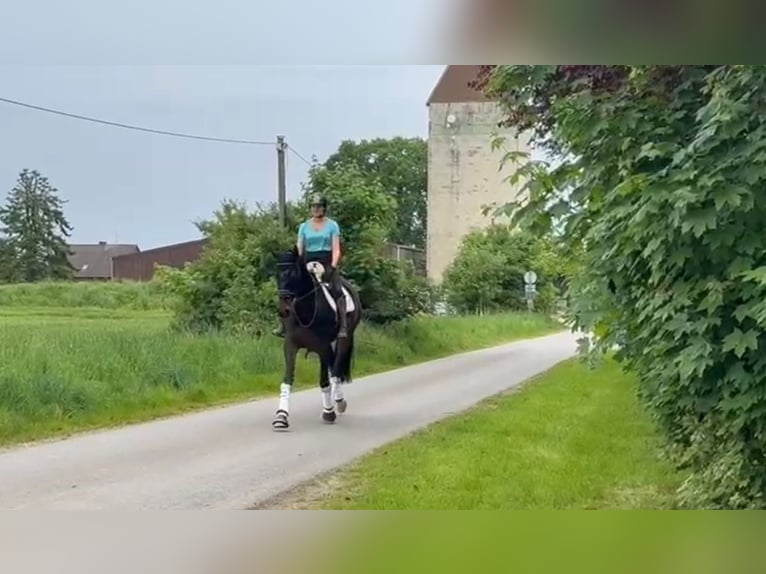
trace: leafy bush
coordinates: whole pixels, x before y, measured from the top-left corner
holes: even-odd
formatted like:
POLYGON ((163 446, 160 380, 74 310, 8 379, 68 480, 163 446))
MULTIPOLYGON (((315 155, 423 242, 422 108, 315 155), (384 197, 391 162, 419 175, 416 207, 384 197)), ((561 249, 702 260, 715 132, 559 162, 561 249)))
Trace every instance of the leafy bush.
POLYGON ((527 180, 528 202, 516 216, 534 229, 548 228, 557 217, 568 241, 584 245, 584 262, 574 286, 572 313, 579 327, 596 332, 601 350, 622 343, 618 357, 639 376, 643 395, 669 438, 675 458, 691 474, 680 496, 687 506, 714 508, 766 508, 766 234, 766 205, 758 195, 766 181, 766 70, 763 66, 498 66, 488 77, 487 92, 503 100, 511 123, 520 127, 536 126, 536 138, 563 160, 557 167, 530 161, 518 171, 527 180))
POLYGON ((468 313, 526 309, 523 274, 529 270, 536 271, 538 295, 535 302, 536 308, 545 311, 553 311, 560 289, 557 283, 564 272, 562 260, 551 241, 501 225, 494 225, 486 230, 476 231, 466 236, 455 259, 446 272, 443 286, 449 304, 459 312, 468 313))
MULTIPOLYGON (((240 203, 226 201, 211 220, 200 222, 197 227, 211 240, 201 258, 182 269, 162 268, 158 270, 158 278, 168 292, 174 294, 178 303, 175 307, 175 327, 193 332, 214 331, 240 332, 258 335, 275 322, 277 299, 275 280, 276 256, 279 251, 286 249, 295 243, 295 235, 279 225, 275 206, 259 207, 251 213, 240 203)), ((287 216, 292 228, 298 227, 294 209, 292 205, 287 216)))
POLYGON ((194 332, 220 331, 260 335, 274 327, 277 321, 276 254, 295 245, 299 223, 308 216, 308 194, 321 190, 329 197, 329 215, 337 220, 341 228, 343 256, 340 270, 358 288, 367 322, 386 323, 430 311, 432 307, 432 292, 426 281, 415 276, 407 265, 399 263, 386 255, 384 239, 396 223, 396 200, 383 191, 379 183, 362 178, 357 166, 343 166, 333 169, 316 166, 311 170, 311 181, 299 203, 289 204, 286 229, 279 225, 276 206, 260 206, 252 213, 239 203, 227 201, 211 220, 199 223, 198 228, 211 240, 202 257, 182 270, 164 268, 159 270, 158 277, 166 292, 175 298, 175 328, 194 332))

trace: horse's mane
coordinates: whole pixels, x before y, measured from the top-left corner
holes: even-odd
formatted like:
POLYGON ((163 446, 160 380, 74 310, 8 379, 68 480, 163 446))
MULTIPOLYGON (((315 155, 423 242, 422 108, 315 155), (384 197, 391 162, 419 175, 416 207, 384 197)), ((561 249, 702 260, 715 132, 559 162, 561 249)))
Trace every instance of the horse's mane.
POLYGON ((277 259, 278 265, 283 266, 289 266, 295 264, 297 264, 300 258, 296 246, 294 246, 290 249, 282 251, 277 255, 277 259))
POLYGON ((312 278, 305 267, 305 258, 299 254, 296 245, 290 249, 280 252, 277 258, 277 266, 282 268, 293 267, 297 275, 298 280, 302 286, 307 291, 314 287, 312 278))

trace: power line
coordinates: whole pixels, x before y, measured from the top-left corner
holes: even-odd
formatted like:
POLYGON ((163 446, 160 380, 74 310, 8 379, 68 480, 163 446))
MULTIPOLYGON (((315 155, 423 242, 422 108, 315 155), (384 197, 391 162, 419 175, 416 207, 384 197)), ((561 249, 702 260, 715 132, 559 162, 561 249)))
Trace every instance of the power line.
MULTIPOLYGON (((274 145, 273 141, 259 141, 212 137, 161 130, 121 123, 75 114, 0 97, 0 102, 44 112, 90 122, 143 132, 175 137, 224 143, 248 145, 274 145)), ((286 156, 283 150, 288 149, 311 168, 313 164, 293 148, 286 143, 283 136, 278 136, 276 144, 277 146, 279 179, 278 186, 278 201, 280 205, 281 221, 284 226, 286 195, 286 184, 285 180, 286 156)))
POLYGON ((298 152, 291 146, 288 144, 287 146, 289 150, 305 163, 309 166, 311 167, 313 164, 309 161, 302 155, 298 152))
POLYGON ((0 97, 0 102, 45 112, 53 114, 96 123, 138 131, 162 135, 198 140, 245 145, 265 145, 274 146, 274 141, 262 141, 221 138, 174 132, 142 127, 99 119, 61 111, 0 97))

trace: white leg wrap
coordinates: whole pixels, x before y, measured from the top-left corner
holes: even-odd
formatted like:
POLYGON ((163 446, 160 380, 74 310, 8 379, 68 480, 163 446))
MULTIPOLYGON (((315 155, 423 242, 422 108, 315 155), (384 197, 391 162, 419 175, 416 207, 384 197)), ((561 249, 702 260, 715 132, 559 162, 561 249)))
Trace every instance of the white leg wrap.
POLYGON ((340 379, 334 376, 331 380, 331 387, 332 399, 336 401, 341 401, 344 397, 342 385, 340 379))
POLYGON ((281 383, 280 390, 279 405, 278 410, 282 410, 289 413, 289 403, 291 390, 291 386, 285 383, 281 383))
POLYGON ((333 410, 333 404, 331 396, 331 391, 329 387, 321 390, 323 408, 328 411, 333 410))

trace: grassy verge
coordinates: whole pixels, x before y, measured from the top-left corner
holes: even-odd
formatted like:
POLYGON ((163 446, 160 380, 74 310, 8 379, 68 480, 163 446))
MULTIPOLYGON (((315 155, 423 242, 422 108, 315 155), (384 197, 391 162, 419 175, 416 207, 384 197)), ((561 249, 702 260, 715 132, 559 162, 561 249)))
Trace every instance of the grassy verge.
MULTIPOLYGON (((198 408, 275 393, 283 373, 281 341, 273 337, 260 340, 223 336, 184 336, 169 332, 167 315, 159 311, 141 312, 122 309, 107 310, 84 307, 65 309, 34 307, 25 312, 18 308, 0 308, 0 445, 43 438, 76 431, 146 420, 198 408)), ((385 328, 361 327, 354 373, 357 377, 464 351, 561 330, 559 324, 539 315, 510 314, 484 317, 423 318, 385 328)), ((296 376, 296 387, 316 386, 318 365, 313 355, 307 360, 300 356, 296 376)))
POLYGON ((442 421, 423 431, 379 449, 339 473, 307 487, 279 505, 297 508, 361 509, 599 509, 665 508, 672 506, 672 496, 680 481, 670 465, 660 460, 660 442, 652 424, 635 399, 635 383, 611 361, 593 372, 575 360, 562 363, 518 392, 491 399, 470 412, 442 421))
POLYGON ((109 309, 126 309, 143 310, 168 308, 170 301, 163 294, 157 282, 68 282, 60 281, 20 284, 0 285, 0 310, 14 307, 23 309, 32 307, 43 308, 78 308, 83 307, 109 309))

